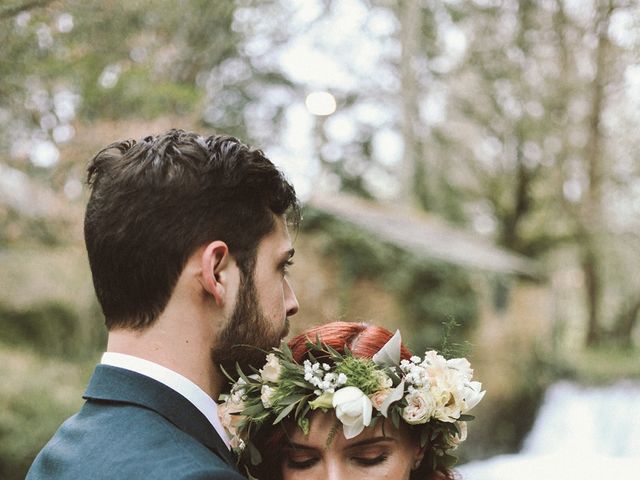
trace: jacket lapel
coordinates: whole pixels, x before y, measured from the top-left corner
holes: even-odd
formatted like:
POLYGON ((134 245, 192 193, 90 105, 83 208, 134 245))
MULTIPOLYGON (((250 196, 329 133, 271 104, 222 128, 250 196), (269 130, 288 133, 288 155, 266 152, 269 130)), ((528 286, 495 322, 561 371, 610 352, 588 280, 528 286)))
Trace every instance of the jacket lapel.
POLYGON ((94 400, 127 403, 141 406, 155 411, 186 433, 190 435, 221 457, 231 466, 235 468, 236 460, 207 418, 187 399, 167 386, 155 380, 140 374, 121 368, 105 365, 97 365, 83 398, 90 400, 94 400))

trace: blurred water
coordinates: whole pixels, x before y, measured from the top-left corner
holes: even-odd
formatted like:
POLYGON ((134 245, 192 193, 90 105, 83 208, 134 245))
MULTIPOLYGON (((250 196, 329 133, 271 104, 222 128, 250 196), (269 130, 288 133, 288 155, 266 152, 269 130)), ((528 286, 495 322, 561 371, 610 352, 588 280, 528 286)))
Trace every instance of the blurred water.
POLYGON ((640 382, 622 381, 607 387, 586 387, 567 382, 558 382, 549 388, 532 430, 526 439, 522 451, 518 454, 497 456, 487 460, 469 463, 457 469, 464 480, 564 480, 575 479, 586 480, 608 478, 619 480, 640 479, 640 382))

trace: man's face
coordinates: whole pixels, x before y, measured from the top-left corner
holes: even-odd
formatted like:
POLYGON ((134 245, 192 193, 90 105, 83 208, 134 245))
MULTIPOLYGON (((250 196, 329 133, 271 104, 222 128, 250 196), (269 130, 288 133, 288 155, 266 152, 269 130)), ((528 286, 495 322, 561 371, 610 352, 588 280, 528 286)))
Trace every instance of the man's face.
POLYGON ((287 334, 289 329, 288 317, 297 313, 299 306, 286 274, 294 252, 284 217, 278 217, 273 231, 265 236, 258 245, 254 269, 247 276, 243 274, 235 306, 230 318, 220 335, 217 347, 212 352, 213 361, 222 365, 228 372, 232 373, 236 362, 244 367, 248 365, 261 366, 265 357, 264 351, 278 345, 287 334), (248 345, 253 347, 240 346, 248 345))

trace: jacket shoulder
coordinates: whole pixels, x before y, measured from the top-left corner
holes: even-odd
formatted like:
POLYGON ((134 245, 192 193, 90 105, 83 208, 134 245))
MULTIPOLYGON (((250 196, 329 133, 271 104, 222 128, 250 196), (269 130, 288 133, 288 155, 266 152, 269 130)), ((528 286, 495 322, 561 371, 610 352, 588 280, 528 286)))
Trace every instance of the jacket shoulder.
POLYGON ((106 478, 209 479, 240 479, 244 478, 219 456, 192 437, 152 410, 137 406, 117 404, 113 405, 98 405, 87 402, 80 412, 65 422, 36 458, 27 476, 28 479, 59 478, 63 479, 88 478, 95 480, 106 478))

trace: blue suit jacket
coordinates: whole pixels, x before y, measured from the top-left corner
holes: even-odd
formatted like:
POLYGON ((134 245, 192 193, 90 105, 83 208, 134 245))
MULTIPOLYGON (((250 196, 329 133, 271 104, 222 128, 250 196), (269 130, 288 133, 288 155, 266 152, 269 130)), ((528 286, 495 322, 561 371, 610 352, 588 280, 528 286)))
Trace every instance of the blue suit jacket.
POLYGON ((140 374, 112 366, 98 365, 84 396, 86 402, 79 412, 64 423, 35 459, 27 475, 28 480, 55 479, 187 479, 192 480, 207 479, 244 480, 235 467, 235 459, 208 420, 194 405, 181 395, 159 382, 140 374))

